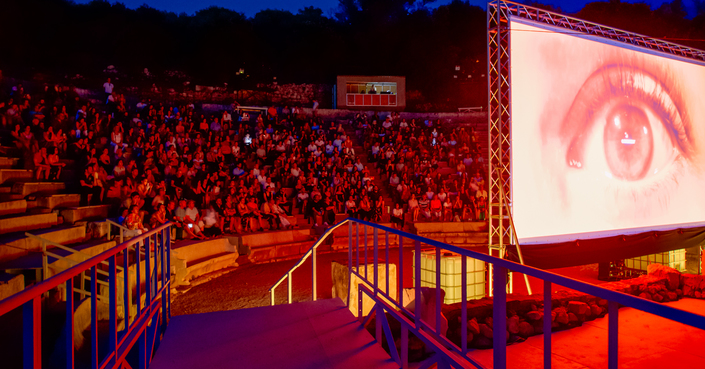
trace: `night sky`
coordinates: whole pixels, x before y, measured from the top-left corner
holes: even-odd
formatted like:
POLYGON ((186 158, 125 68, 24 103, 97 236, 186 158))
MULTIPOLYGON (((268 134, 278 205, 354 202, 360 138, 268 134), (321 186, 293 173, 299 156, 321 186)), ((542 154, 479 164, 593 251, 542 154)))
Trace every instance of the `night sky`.
MULTIPOLYGON (((190 14, 213 5, 231 9, 243 13, 247 16, 252 17, 259 11, 265 9, 283 9, 296 13, 299 9, 309 6, 313 6, 323 10, 324 15, 331 16, 338 5, 338 0, 122 0, 121 2, 130 8, 136 8, 144 4, 156 9, 179 13, 183 12, 190 14)), ((583 0, 546 0, 542 2, 560 7, 564 12, 575 12, 579 10, 587 3, 593 1, 583 0)), ((654 8, 665 2, 672 2, 661 0, 646 0, 640 1, 622 0, 626 2, 644 2, 649 4, 654 8)), ((690 14, 694 14, 693 0, 683 0, 684 3, 690 14)), ((434 7, 452 2, 452 0, 437 0, 429 6, 434 7)), ((469 0, 470 3, 485 8, 487 2, 479 0, 469 0)), ((87 3, 91 0, 73 0, 77 3, 87 3)), ((109 0, 111 4, 117 1, 109 0)))

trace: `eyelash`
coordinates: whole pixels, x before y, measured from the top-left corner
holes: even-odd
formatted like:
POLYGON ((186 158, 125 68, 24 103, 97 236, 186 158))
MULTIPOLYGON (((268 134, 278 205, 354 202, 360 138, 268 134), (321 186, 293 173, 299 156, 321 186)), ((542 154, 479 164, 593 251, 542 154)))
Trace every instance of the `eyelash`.
POLYGON ((594 112, 599 112, 615 97, 634 98, 652 108, 654 114, 661 122, 674 145, 678 147, 679 154, 669 166, 673 166, 668 173, 659 173, 657 178, 645 179, 646 183, 639 186, 615 179, 609 186, 617 199, 626 191, 628 196, 633 199, 635 205, 647 200, 655 200, 664 205, 669 202, 668 194, 678 186, 678 180, 683 170, 683 159, 689 159, 694 151, 689 136, 691 126, 687 116, 681 108, 680 95, 671 87, 675 84, 673 78, 667 73, 662 73, 661 79, 645 70, 630 66, 628 62, 621 64, 605 64, 590 75, 577 94, 569 111, 565 116, 561 134, 572 138, 565 154, 567 166, 579 170, 583 169, 582 161, 585 149, 585 143, 589 140, 592 127, 597 124, 594 112))

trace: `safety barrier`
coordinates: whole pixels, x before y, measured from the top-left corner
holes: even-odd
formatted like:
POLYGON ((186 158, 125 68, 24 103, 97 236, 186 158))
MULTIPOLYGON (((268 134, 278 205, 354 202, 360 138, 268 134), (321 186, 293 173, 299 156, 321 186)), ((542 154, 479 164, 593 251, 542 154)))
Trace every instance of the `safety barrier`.
POLYGON ((90 365, 94 369, 131 367, 126 361, 127 354, 137 345, 138 368, 146 368, 151 360, 153 350, 158 344, 170 318, 170 229, 171 223, 166 223, 158 228, 131 239, 61 272, 0 302, 0 316, 22 306, 23 334, 23 368, 42 368, 42 318, 42 296, 51 291, 63 288, 66 304, 65 327, 63 335, 66 362, 62 366, 73 369, 75 355, 73 330, 75 307, 81 302, 75 298, 84 294, 89 295, 91 310, 91 354, 90 365), (104 302, 106 296, 109 313, 108 351, 100 357, 98 349, 98 297, 104 302), (82 274, 89 273, 90 293, 84 291, 82 274), (136 314, 130 318, 131 301, 136 301, 136 314), (118 331, 118 320, 121 311, 125 327, 118 331), (130 275, 134 269, 135 292, 131 288, 130 275), (118 272, 118 264, 122 264, 122 276, 118 272), (77 278, 79 285, 74 289, 74 282, 77 278), (120 299, 122 306, 117 305, 120 299))
MULTIPOLYGON (((413 312, 403 306, 404 287, 403 278, 404 273, 403 252, 399 251, 397 287, 398 296, 389 296, 389 279, 379 281, 378 271, 380 246, 380 231, 386 233, 384 246, 386 270, 389 276, 389 265, 392 261, 389 255, 389 236, 399 237, 398 245, 403 245, 404 239, 413 241, 415 251, 414 280, 421 281, 421 252, 422 244, 435 249, 435 286, 441 286, 441 252, 448 251, 461 255, 461 286, 467 286, 467 258, 477 259, 492 265, 492 282, 494 286, 493 321, 493 368, 506 368, 507 318, 507 275, 509 270, 525 274, 543 281, 544 297, 544 316, 552 316, 552 285, 556 284, 600 298, 608 301, 608 368, 618 369, 618 309, 620 305, 636 309, 677 322, 705 330, 705 316, 693 313, 623 293, 614 291, 528 266, 454 246, 362 220, 350 218, 335 225, 336 229, 347 222, 349 228, 348 257, 349 281, 355 275, 368 284, 359 284, 358 314, 364 326, 373 315, 377 316, 375 329, 377 342, 381 344, 383 331, 390 345, 390 354, 400 367, 408 368, 408 331, 418 337, 436 353, 422 367, 437 363, 439 368, 461 367, 483 367, 472 359, 468 347, 467 324, 467 304, 461 304, 461 345, 456 345, 441 334, 441 303, 435 303, 435 328, 421 319, 421 290, 417 284, 414 289, 414 307, 413 312), (360 225, 366 241, 367 228, 371 228, 373 236, 373 258, 374 272, 371 280, 367 274, 368 248, 365 240, 362 263, 360 245, 360 225), (389 314, 400 322, 402 327, 401 346, 397 352, 385 313, 389 314), (375 304, 367 316, 363 318, 362 301, 363 295, 371 297, 375 304), (386 289, 380 289, 382 283, 386 285, 386 289), (362 266, 364 273, 360 272, 362 266)), ((544 319, 544 368, 551 368, 551 348, 552 328, 550 319, 544 319)), ((441 301, 441 288, 435 288, 435 301, 441 301)), ((467 288, 462 288, 462 301, 467 301, 467 288)), ((312 250, 326 238, 327 232, 313 245, 312 250)), ((354 288, 349 282, 347 305, 350 306, 350 289, 354 288)), ((291 269, 277 284, 288 276, 291 285, 291 269)), ((295 267, 301 266, 308 254, 295 267)))

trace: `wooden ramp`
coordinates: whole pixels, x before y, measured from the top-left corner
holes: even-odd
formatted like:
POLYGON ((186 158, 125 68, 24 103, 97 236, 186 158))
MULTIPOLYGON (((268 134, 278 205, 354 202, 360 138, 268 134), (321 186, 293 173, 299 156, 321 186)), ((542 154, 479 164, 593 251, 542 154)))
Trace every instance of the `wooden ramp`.
POLYGON ((358 369, 367 368, 398 368, 389 356, 362 327, 340 299, 332 299, 248 309, 179 316, 173 316, 149 369, 224 368, 344 368, 358 369))

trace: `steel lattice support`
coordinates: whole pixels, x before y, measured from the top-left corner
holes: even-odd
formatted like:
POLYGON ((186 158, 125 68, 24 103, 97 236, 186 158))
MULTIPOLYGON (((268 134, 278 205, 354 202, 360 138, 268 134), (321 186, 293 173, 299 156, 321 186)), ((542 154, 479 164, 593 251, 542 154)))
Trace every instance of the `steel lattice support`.
POLYGON ((506 195, 507 200, 511 200, 510 155, 510 129, 511 125, 510 106, 510 86, 509 73, 510 69, 509 50, 509 24, 507 15, 499 0, 488 3, 488 84, 489 88, 488 117, 488 138, 489 156, 487 177, 489 182, 488 198, 489 248, 490 255, 503 257, 505 246, 512 238, 508 217, 503 211, 502 192, 506 195))
POLYGON ((565 29, 564 33, 571 33, 595 36, 699 61, 705 61, 705 51, 699 50, 598 24, 521 4, 499 0, 493 0, 488 3, 487 12, 488 40, 488 139, 489 155, 487 176, 489 183, 488 193, 489 247, 490 255, 503 257, 506 245, 513 242, 512 228, 503 205, 505 200, 511 212, 512 206, 511 165, 511 128, 510 37, 509 20, 511 16, 565 29))

